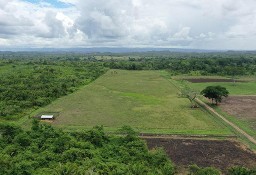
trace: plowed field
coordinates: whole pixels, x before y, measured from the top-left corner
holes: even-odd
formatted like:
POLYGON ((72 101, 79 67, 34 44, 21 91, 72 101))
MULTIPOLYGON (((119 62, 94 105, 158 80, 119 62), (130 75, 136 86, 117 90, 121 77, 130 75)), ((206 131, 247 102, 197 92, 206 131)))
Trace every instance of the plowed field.
MULTIPOLYGON (((224 99, 220 107, 223 108, 221 109, 231 115, 237 116, 238 118, 245 119, 253 121, 256 121, 256 96, 231 96, 229 97, 224 99)), ((256 128, 256 122, 255 124, 255 130, 256 128)))
POLYGON ((152 149, 156 147, 163 147, 171 159, 176 165, 181 166, 187 166, 192 164, 196 164, 203 167, 212 166, 224 170, 231 166, 235 166, 239 165, 249 167, 256 167, 256 155, 251 151, 242 146, 241 144, 235 141, 223 140, 209 140, 187 139, 176 139, 154 138, 146 138, 147 143, 149 148, 152 149))

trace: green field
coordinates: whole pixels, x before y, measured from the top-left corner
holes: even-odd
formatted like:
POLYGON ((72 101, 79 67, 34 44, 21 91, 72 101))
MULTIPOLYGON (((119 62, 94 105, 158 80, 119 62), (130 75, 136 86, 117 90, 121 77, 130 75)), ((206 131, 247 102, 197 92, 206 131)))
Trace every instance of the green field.
MULTIPOLYGON (((217 76, 174 76, 176 77, 172 77, 171 81, 177 86, 181 88, 189 87, 199 92, 208 86, 214 86, 219 85, 227 88, 227 90, 231 93, 228 95, 232 96, 233 95, 237 97, 248 96, 252 95, 255 96, 256 94, 256 84, 255 77, 241 77, 238 79, 246 82, 236 82, 235 84, 231 82, 212 82, 194 83, 181 79, 201 79, 199 78, 206 79, 226 79, 225 77, 217 76)), ((234 115, 228 114, 227 112, 223 111, 221 107, 222 103, 218 104, 220 106, 212 105, 210 101, 202 96, 198 97, 206 103, 216 110, 216 111, 227 119, 235 124, 240 128, 250 135, 256 138, 255 123, 255 119, 252 119, 246 116, 246 114, 242 114, 244 115, 243 117, 239 117, 234 115)), ((238 133, 236 134, 243 139, 241 140, 245 141, 245 143, 250 145, 251 147, 255 149, 255 145, 252 144, 242 136, 238 133)), ((250 111, 252 106, 250 102, 251 101, 246 100, 242 103, 249 103, 246 108, 250 111)), ((238 107, 239 109, 239 105, 235 104, 234 105, 238 107)), ((240 114, 241 116, 241 111, 240 114)))
POLYGON ((94 82, 87 86, 85 86, 76 92, 67 96, 60 98, 46 107, 36 111, 33 115, 51 112, 58 112, 59 114, 53 125, 67 129, 79 129, 90 128, 96 125, 103 125, 107 131, 114 131, 124 125, 129 125, 141 132, 152 133, 166 133, 189 134, 199 134, 228 135, 232 134, 228 129, 212 116, 206 112, 199 109, 191 109, 188 99, 177 97, 178 89, 169 81, 161 76, 163 74, 159 71, 133 71, 117 70, 117 74, 113 74, 112 69, 94 82))
POLYGON ((212 83, 189 83, 189 86, 193 89, 200 91, 204 89, 205 87, 210 86, 214 86, 219 85, 225 87, 229 91, 230 95, 256 95, 256 82, 236 82, 235 85, 232 83, 228 83, 222 82, 214 83, 210 82, 212 83))
POLYGON ((199 92, 201 91, 208 86, 214 86, 219 85, 225 87, 226 87, 230 94, 231 95, 256 95, 256 81, 255 77, 242 77, 238 79, 240 80, 247 81, 245 82, 238 82, 234 83, 230 82, 209 82, 197 83, 193 83, 186 81, 180 79, 187 78, 193 78, 200 79, 198 78, 217 79, 227 79, 226 77, 216 76, 177 76, 172 78, 178 81, 177 82, 178 86, 188 86, 195 90, 196 90, 199 92))

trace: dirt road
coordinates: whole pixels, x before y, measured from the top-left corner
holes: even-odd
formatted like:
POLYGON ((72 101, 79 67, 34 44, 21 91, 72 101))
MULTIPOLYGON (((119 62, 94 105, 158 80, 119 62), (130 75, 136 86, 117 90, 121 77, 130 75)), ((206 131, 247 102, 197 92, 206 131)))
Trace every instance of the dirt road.
POLYGON ((251 136, 244 131, 233 123, 228 120, 224 117, 218 113, 212 108, 208 105, 199 99, 197 98, 195 101, 199 104, 204 107, 211 112, 221 119, 226 123, 232 127, 238 132, 248 139, 250 141, 256 145, 256 140, 251 136))

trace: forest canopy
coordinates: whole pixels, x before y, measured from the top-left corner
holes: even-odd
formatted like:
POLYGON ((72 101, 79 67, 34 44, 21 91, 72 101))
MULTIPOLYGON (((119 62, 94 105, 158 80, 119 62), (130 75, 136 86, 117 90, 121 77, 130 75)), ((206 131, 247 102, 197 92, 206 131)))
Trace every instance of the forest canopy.
POLYGON ((41 175, 45 174, 71 174, 75 175, 94 174, 157 174, 169 175, 174 174, 175 171, 174 166, 162 149, 156 149, 149 151, 144 141, 138 138, 136 134, 126 127, 122 131, 125 137, 110 136, 106 135, 102 127, 97 126, 90 130, 79 132, 68 133, 45 124, 41 124, 36 120, 34 120, 31 130, 25 131, 18 127, 9 125, 0 125, 0 132, 2 136, 0 138, 0 174, 5 175, 20 174, 24 174, 28 175, 33 174, 41 175))
POLYGON ((107 69, 105 68, 99 63, 88 62, 81 64, 77 62, 73 63, 65 62, 57 62, 59 63, 51 62, 47 63, 43 62, 37 62, 35 63, 27 62, 23 61, 2 62, 0 68, 1 68, 0 75, 0 117, 7 119, 12 119, 24 115, 31 110, 44 106, 48 104, 57 98, 66 95, 75 91, 79 86, 87 84, 94 80, 104 73, 107 69))

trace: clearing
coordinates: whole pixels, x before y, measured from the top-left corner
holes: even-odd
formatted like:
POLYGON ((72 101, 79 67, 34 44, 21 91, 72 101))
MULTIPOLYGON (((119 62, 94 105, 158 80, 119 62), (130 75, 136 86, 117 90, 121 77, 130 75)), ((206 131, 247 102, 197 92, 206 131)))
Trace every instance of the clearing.
POLYGON ((162 76, 162 72, 158 71, 142 71, 110 70, 94 82, 82 88, 76 92, 67 96, 60 98, 51 104, 37 111, 32 115, 34 116, 40 113, 58 112, 60 114, 52 124, 56 126, 71 130, 90 128, 96 125, 103 125, 107 131, 115 131, 124 125, 128 125, 134 128, 140 132, 149 133, 157 133, 198 135, 233 135, 229 129, 222 124, 222 122, 200 108, 191 110, 189 100, 182 98, 178 98, 178 89, 162 76))
MULTIPOLYGON (((226 87, 232 96, 226 99, 224 99, 222 103, 218 106, 212 105, 204 97, 202 100, 214 109, 211 110, 210 107, 204 106, 207 108, 214 113, 218 113, 219 114, 215 114, 224 121, 231 126, 237 131, 239 136, 243 137, 242 140, 246 138, 252 142, 252 143, 256 143, 255 139, 256 137, 256 130, 255 132, 256 125, 255 108, 256 104, 256 100, 255 96, 256 92, 256 84, 255 77, 241 77, 238 81, 237 79, 235 84, 229 79, 225 77, 210 76, 186 77, 181 77, 177 76, 173 78, 172 82, 176 84, 181 88, 185 87, 189 87, 195 90, 200 91, 204 89, 205 87, 209 86, 218 85, 226 87), (238 96, 234 97, 233 94, 238 94, 238 96), (214 112, 212 110, 217 110, 214 112)), ((250 145, 253 146, 255 149, 255 145, 250 145)))
POLYGON ((194 89, 200 91, 204 89, 205 87, 210 86, 214 86, 219 85, 227 88, 227 89, 230 93, 230 95, 255 95, 256 93, 256 82, 236 82, 235 85, 233 83, 229 82, 210 82, 208 83, 190 83, 189 86, 194 89))
POLYGON ((251 151, 236 141, 228 140, 210 140, 212 139, 207 140, 184 138, 177 139, 155 138, 145 138, 146 141, 149 148, 152 149, 156 147, 163 147, 166 152, 174 163, 179 166, 183 166, 186 167, 192 164, 196 164, 199 166, 206 167, 211 166, 216 167, 222 170, 225 170, 230 167, 235 166, 244 166, 250 168, 256 167, 256 155, 251 151))
POLYGON ((177 81, 175 82, 178 83, 178 86, 188 86, 195 90, 199 91, 198 92, 202 91, 205 87, 210 86, 214 86, 219 85, 227 88, 227 89, 230 93, 230 95, 256 95, 256 81, 255 77, 242 77, 238 79, 237 78, 235 83, 234 84, 232 79, 224 77, 218 76, 197 76, 199 77, 191 76, 174 76, 173 79, 177 81))
POLYGON ((228 96, 230 97, 224 99, 223 101, 217 108, 221 113, 225 115, 225 117, 234 123, 248 133, 256 139, 256 96, 228 96))
POLYGON ((226 112, 231 115, 237 116, 239 119, 243 119, 248 120, 253 122, 253 121, 255 122, 254 129, 256 129, 256 96, 230 96, 228 97, 223 99, 223 100, 220 106, 222 110, 226 112))

